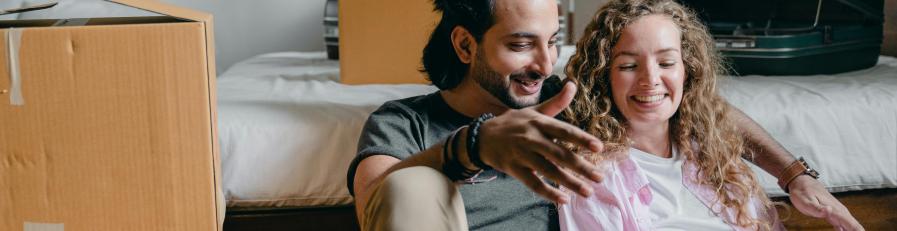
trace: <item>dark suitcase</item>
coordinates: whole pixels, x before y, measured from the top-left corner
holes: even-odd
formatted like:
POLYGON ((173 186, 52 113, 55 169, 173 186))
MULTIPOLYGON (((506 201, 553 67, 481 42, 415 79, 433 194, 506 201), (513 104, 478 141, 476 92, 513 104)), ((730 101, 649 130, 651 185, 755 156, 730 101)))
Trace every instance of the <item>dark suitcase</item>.
POLYGON ((339 39, 338 16, 338 0, 328 0, 325 2, 324 21, 324 38, 326 49, 328 59, 335 60, 339 60, 339 39))
POLYGON ((884 0, 768 0, 746 1, 724 0, 679 0, 682 4, 694 9, 707 25, 715 40, 717 46, 731 68, 730 73, 736 75, 800 75, 829 74, 861 69, 871 67, 877 63, 882 41, 883 13, 884 0))

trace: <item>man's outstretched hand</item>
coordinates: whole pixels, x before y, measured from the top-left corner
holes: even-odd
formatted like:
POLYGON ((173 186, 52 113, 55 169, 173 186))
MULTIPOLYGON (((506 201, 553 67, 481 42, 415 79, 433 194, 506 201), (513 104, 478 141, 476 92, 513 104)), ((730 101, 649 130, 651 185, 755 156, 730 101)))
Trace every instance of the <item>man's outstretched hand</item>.
POLYGON ((567 82, 559 94, 539 105, 517 110, 510 110, 484 123, 480 129, 479 137, 480 141, 479 148, 481 159, 485 164, 516 178, 536 193, 552 201, 564 204, 570 200, 565 193, 542 180, 543 176, 585 197, 591 196, 592 190, 586 180, 599 182, 602 178, 595 165, 560 145, 555 141, 565 141, 594 152, 600 152, 603 148, 601 141, 577 127, 553 118, 570 104, 576 91, 575 84, 567 82))

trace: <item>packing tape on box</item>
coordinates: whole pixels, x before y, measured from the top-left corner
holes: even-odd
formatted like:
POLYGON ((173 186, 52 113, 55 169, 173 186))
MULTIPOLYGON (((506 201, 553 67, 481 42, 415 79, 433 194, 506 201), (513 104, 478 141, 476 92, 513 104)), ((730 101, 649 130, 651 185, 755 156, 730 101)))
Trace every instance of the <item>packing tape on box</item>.
POLYGON ((56 27, 59 26, 83 26, 87 24, 90 20, 89 18, 78 18, 74 19, 61 19, 54 23, 52 26, 56 27))
POLYGON ((24 101, 21 90, 21 76, 19 70, 19 50, 21 43, 22 29, 16 28, 9 28, 7 31, 7 46, 11 84, 10 95, 10 104, 17 106, 24 106, 24 101))
POLYGON ((64 224, 60 223, 43 223, 25 222, 24 225, 24 230, 22 231, 64 231, 64 224))

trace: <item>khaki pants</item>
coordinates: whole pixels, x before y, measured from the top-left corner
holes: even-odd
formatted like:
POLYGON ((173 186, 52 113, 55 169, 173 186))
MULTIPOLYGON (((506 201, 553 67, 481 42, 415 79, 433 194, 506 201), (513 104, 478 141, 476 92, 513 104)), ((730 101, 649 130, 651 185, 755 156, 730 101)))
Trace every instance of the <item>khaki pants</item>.
POLYGON ((468 230, 466 216, 463 201, 456 185, 440 172, 428 167, 419 166, 401 169, 390 174, 375 188, 364 210, 364 217, 360 225, 362 230, 371 231, 440 230, 468 230))

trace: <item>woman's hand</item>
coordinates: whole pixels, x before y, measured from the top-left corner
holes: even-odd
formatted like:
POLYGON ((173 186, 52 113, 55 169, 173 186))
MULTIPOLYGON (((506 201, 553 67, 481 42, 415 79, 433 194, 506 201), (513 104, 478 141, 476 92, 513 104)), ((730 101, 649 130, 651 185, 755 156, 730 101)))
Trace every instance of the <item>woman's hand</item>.
POLYGON ((790 199, 793 205, 802 213, 806 215, 818 218, 823 218, 837 230, 847 230, 851 231, 864 229, 859 223, 851 214, 846 207, 826 190, 822 183, 811 177, 806 175, 800 175, 791 182, 788 186, 790 194, 790 199))

